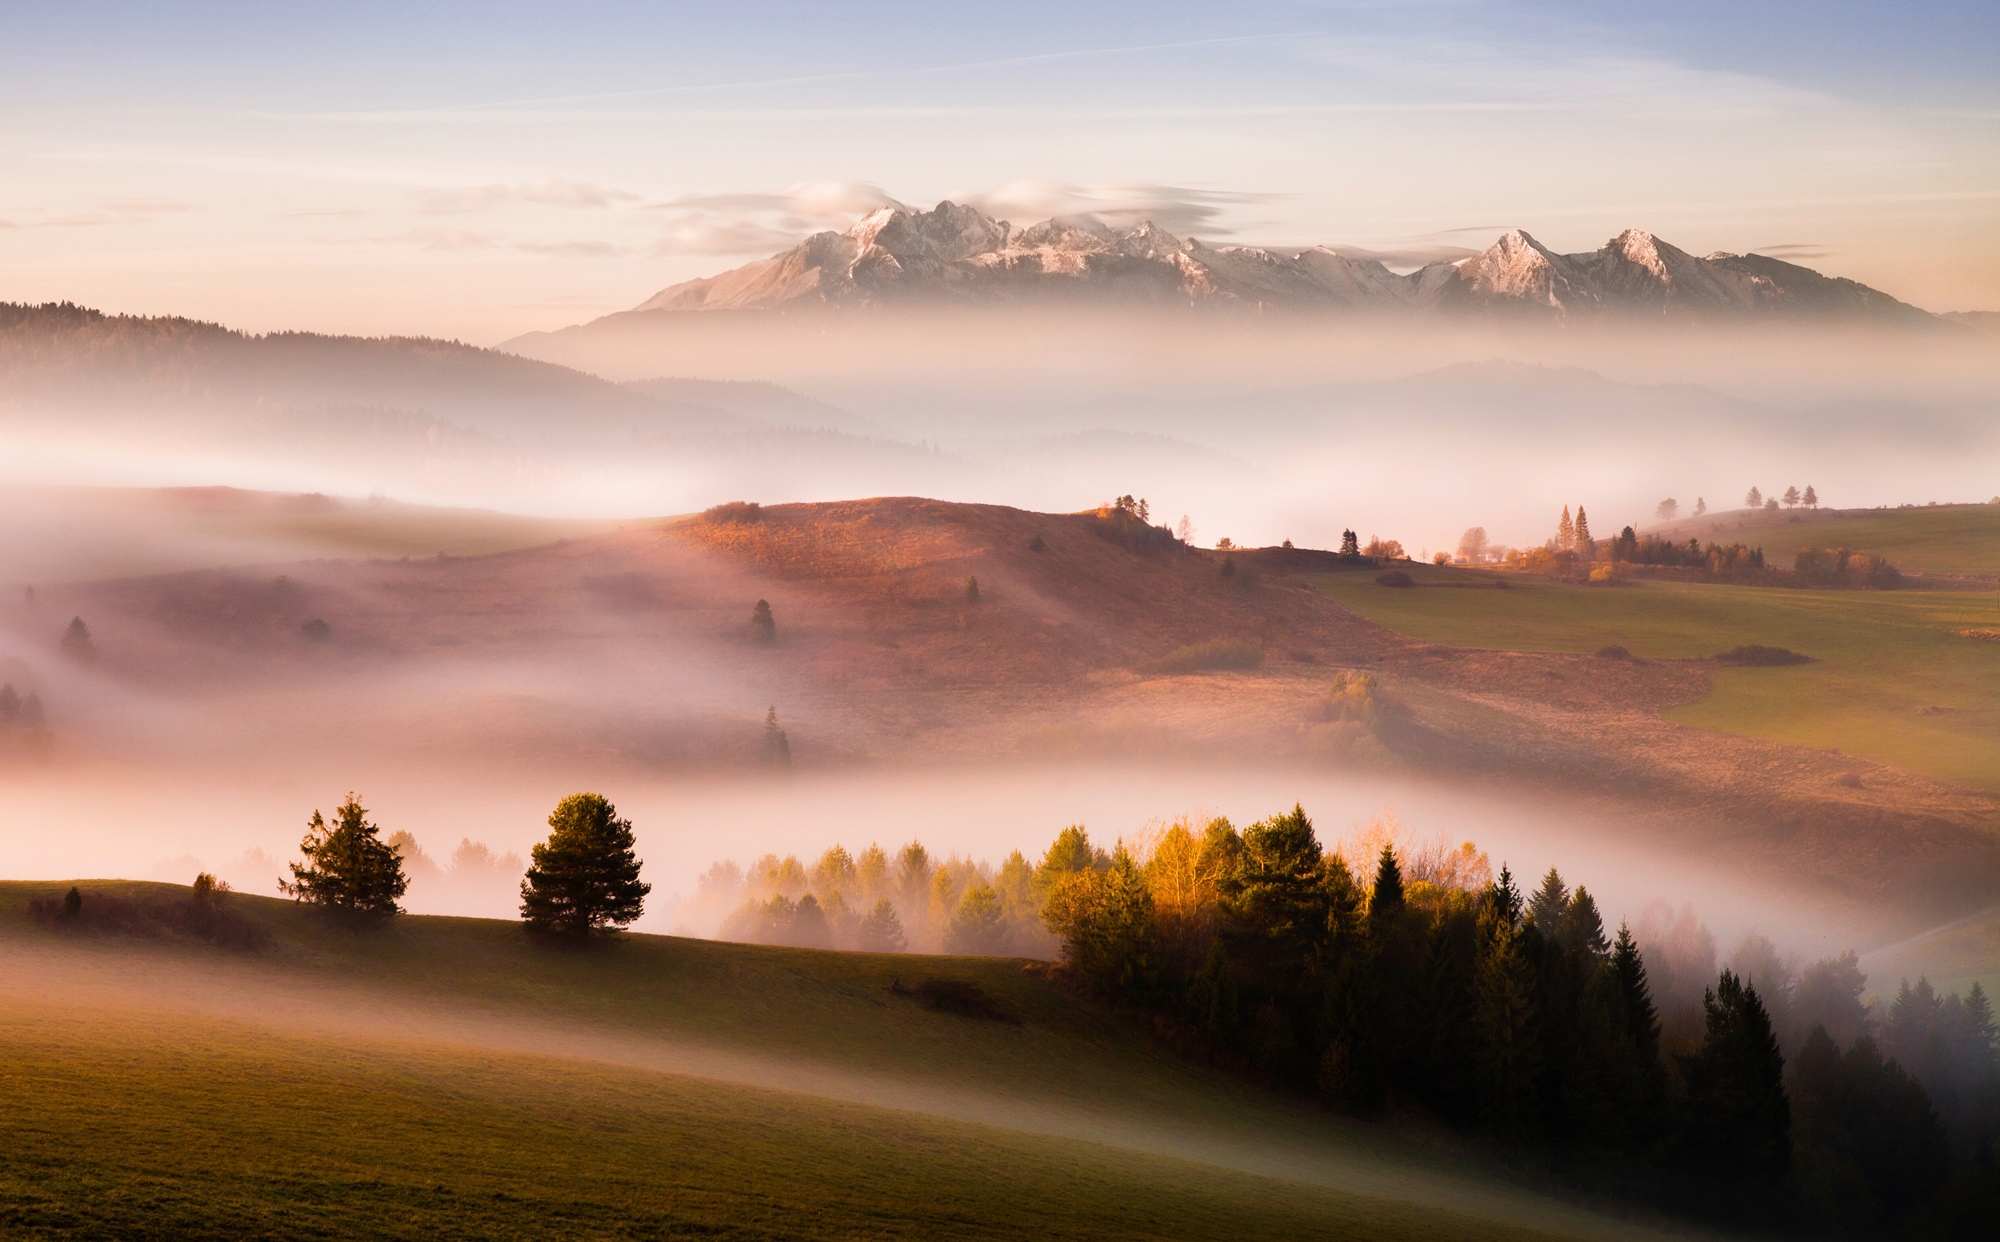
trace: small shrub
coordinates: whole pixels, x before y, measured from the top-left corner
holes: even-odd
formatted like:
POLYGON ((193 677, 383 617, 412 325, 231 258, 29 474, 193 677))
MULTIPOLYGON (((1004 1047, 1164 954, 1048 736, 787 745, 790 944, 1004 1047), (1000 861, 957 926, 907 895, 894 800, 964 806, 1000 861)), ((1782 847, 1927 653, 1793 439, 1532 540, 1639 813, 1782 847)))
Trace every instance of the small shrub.
POLYGON ((913 997, 928 1009, 976 1019, 1001 1022, 1010 1025, 1022 1025, 1021 1018, 988 994, 976 982, 928 977, 910 988, 902 987, 899 980, 893 980, 888 990, 893 994, 913 997))
POLYGON ((1738 646, 1714 657, 1717 663, 1731 666, 1762 667, 1788 666, 1812 662, 1813 658, 1781 647, 1752 644, 1738 646))
POLYGON ((1414 581, 1408 573, 1400 570, 1393 570, 1378 575, 1375 580, 1378 585, 1393 588, 1410 588, 1416 585, 1414 581))
POLYGON ((74 885, 59 899, 52 897, 30 899, 27 912, 36 922, 68 932, 119 935, 138 938, 198 940, 225 948, 249 950, 259 948, 270 939, 267 930, 231 911, 219 897, 227 888, 212 881, 205 893, 199 888, 186 892, 147 892, 131 898, 95 892, 86 897, 74 885))
POLYGON ((1445 566, 1451 564, 1451 558, 1449 553, 1443 552, 1438 552, 1432 556, 1432 563, 1439 566, 1445 566))
POLYGON ((1028 545, 1029 550, 1036 553, 1040 553, 1045 551, 1047 546, 1044 538, 1042 534, 1038 532, 1033 536, 1028 545))
POLYGON ((1850 788, 1863 788, 1863 782, 1859 774, 1855 772, 1849 771, 1838 776, 1834 782, 1838 785, 1850 788))
POLYGON ((727 502, 712 507, 704 512, 703 517, 709 522, 721 524, 747 524, 761 521, 764 515, 758 502, 727 502))
POLYGON ((1211 670, 1246 670, 1260 667, 1264 659, 1263 651, 1252 644, 1219 638, 1177 648, 1161 662, 1161 670, 1172 673, 1188 673, 1211 670))
POLYGON ((325 620, 316 618, 303 623, 300 628, 302 636, 308 641, 324 644, 330 640, 330 626, 325 620))

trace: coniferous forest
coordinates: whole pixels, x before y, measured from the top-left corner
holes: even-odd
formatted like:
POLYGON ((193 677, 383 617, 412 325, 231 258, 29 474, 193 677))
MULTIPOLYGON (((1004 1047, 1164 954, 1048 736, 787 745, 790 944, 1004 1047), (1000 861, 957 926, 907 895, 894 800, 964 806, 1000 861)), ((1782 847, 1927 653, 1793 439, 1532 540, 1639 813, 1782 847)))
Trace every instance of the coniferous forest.
POLYGON ((1323 844, 1302 807, 1238 829, 1225 819, 1175 824, 1135 847, 1096 848, 1080 826, 1063 830, 1037 863, 1015 853, 997 874, 958 859, 938 863, 914 843, 892 858, 872 846, 857 869, 838 846, 815 868, 770 858, 752 870, 751 896, 723 927, 728 938, 896 951, 910 945, 949 952, 1052 953, 1074 987, 1146 1015, 1185 1051, 1351 1113, 1438 1121, 1536 1175, 1703 1220, 1819 1236, 1984 1236, 2000 1209, 2000 1090, 1992 1003, 1978 983, 1961 996, 1906 982, 1887 1004, 1865 1005, 1866 980, 1852 951, 1793 971, 1777 961, 1699 980, 1699 1001, 1667 1014, 1654 975, 1674 968, 1658 951, 1652 968, 1629 927, 1608 928, 1587 888, 1570 888, 1554 868, 1531 887, 1472 848, 1400 847, 1387 840, 1356 866, 1323 844), (768 873, 770 898, 754 897, 756 874, 768 873))

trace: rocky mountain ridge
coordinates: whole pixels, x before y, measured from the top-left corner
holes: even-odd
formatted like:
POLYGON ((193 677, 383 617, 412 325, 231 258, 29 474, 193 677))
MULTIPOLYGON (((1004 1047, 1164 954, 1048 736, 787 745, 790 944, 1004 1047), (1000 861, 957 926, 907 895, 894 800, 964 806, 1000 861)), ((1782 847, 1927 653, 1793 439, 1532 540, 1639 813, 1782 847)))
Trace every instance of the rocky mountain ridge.
POLYGON ((638 312, 768 311, 822 307, 860 308, 929 303, 996 304, 1062 302, 1326 309, 1404 314, 1503 314, 1552 319, 1614 315, 1680 318, 1731 316, 1937 323, 1939 318, 1862 284, 1757 254, 1694 256, 1642 230, 1629 229, 1593 252, 1560 255, 1517 228, 1475 256, 1399 274, 1375 259, 1353 258, 1324 245, 1291 252, 1248 246, 1215 247, 1170 235, 1148 222, 1121 233, 1090 217, 1058 217, 1018 229, 971 206, 946 201, 927 212, 900 206, 883 207, 844 231, 818 233, 788 251, 719 274, 670 286, 634 309, 638 312))

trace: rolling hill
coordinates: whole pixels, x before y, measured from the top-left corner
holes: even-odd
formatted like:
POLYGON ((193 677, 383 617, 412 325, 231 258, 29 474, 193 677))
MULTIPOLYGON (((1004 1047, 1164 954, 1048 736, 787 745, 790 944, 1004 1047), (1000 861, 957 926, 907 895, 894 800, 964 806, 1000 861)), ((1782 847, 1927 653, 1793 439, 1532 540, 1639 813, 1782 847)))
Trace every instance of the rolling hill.
MULTIPOLYGON (((1787 677, 1791 670, 1721 670, 1704 656, 1802 622, 1766 611, 1808 602, 1807 594, 1764 593, 1705 650, 1697 638, 1636 662, 1599 659, 1588 607, 1600 597, 1577 587, 1581 637, 1514 643, 1488 614, 1545 603, 1532 585, 1501 595, 1491 573, 1418 569, 1433 589, 1398 591, 1374 585, 1375 565, 1304 549, 1201 552, 1113 510, 1058 515, 909 498, 722 511, 486 556, 308 562, 60 585, 0 610, 13 649, 34 660, 69 753, 281 759, 301 752, 387 762, 565 772, 756 772, 766 706, 779 708, 797 766, 835 772, 901 764, 1154 762, 1383 769, 1548 789, 1644 809, 1649 840, 1730 859, 1787 883, 1907 905, 1914 919, 1984 898, 2000 857, 1994 794, 1913 771, 1926 765, 1899 752, 1830 753, 1823 739, 1703 715, 1715 686, 1787 677), (1332 673, 1366 669, 1383 691, 1382 709, 1365 722, 1326 718, 1323 705, 1332 673), (51 658, 65 619, 85 616, 98 654, 87 670, 51 658), (1197 653, 1214 641, 1252 649, 1256 668, 1202 671, 1197 653), (192 715, 181 732, 126 727, 163 703, 192 715), (776 641, 756 642, 747 621, 759 598, 775 609, 776 641), (1443 608, 1438 630, 1399 615, 1406 607, 1443 608)), ((1844 646, 1826 645, 1828 673, 1845 669, 1844 646)), ((1729 593, 1690 586, 1690 598, 1726 602, 1729 593)), ((1885 607, 1922 603, 1916 593, 1890 593, 1885 607)))
MULTIPOLYGON (((834 954, 635 936, 582 953, 531 943, 510 923, 408 916, 367 930, 328 922, 286 901, 227 895, 224 910, 268 936, 261 950, 220 950, 204 943, 66 934, 28 921, 22 904, 59 887, 0 883, 0 1042, 9 1070, 0 1091, 15 1122, 0 1162, 0 1221, 21 1232, 217 1237, 269 1232, 448 1238, 558 1231, 566 1236, 763 1236, 1535 1238, 1663 1235, 1522 1187, 1473 1152, 1328 1115, 1180 1058, 1136 1020, 1083 1001, 1017 961, 834 954), (887 990, 892 979, 936 975, 975 982, 1021 1018, 1016 1026, 928 1010, 887 990)), ((187 901, 186 889, 84 882, 87 897, 187 901)))

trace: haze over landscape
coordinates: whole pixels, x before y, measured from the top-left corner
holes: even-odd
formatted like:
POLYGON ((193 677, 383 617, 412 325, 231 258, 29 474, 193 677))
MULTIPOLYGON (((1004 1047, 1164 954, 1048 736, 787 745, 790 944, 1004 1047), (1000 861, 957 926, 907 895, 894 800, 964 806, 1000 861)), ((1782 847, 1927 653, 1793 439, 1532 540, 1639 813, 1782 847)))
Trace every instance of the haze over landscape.
POLYGON ((0 1030, 9 1154, 0 1155, 0 1231, 35 1237, 272 1234, 1215 1237, 1991 1236, 2000 1205, 2000 519, 2000 179, 1994 14, 1979 6, 1235 5, 945 13, 900 6, 374 8, 16 6, 0 56, 0 1030))

